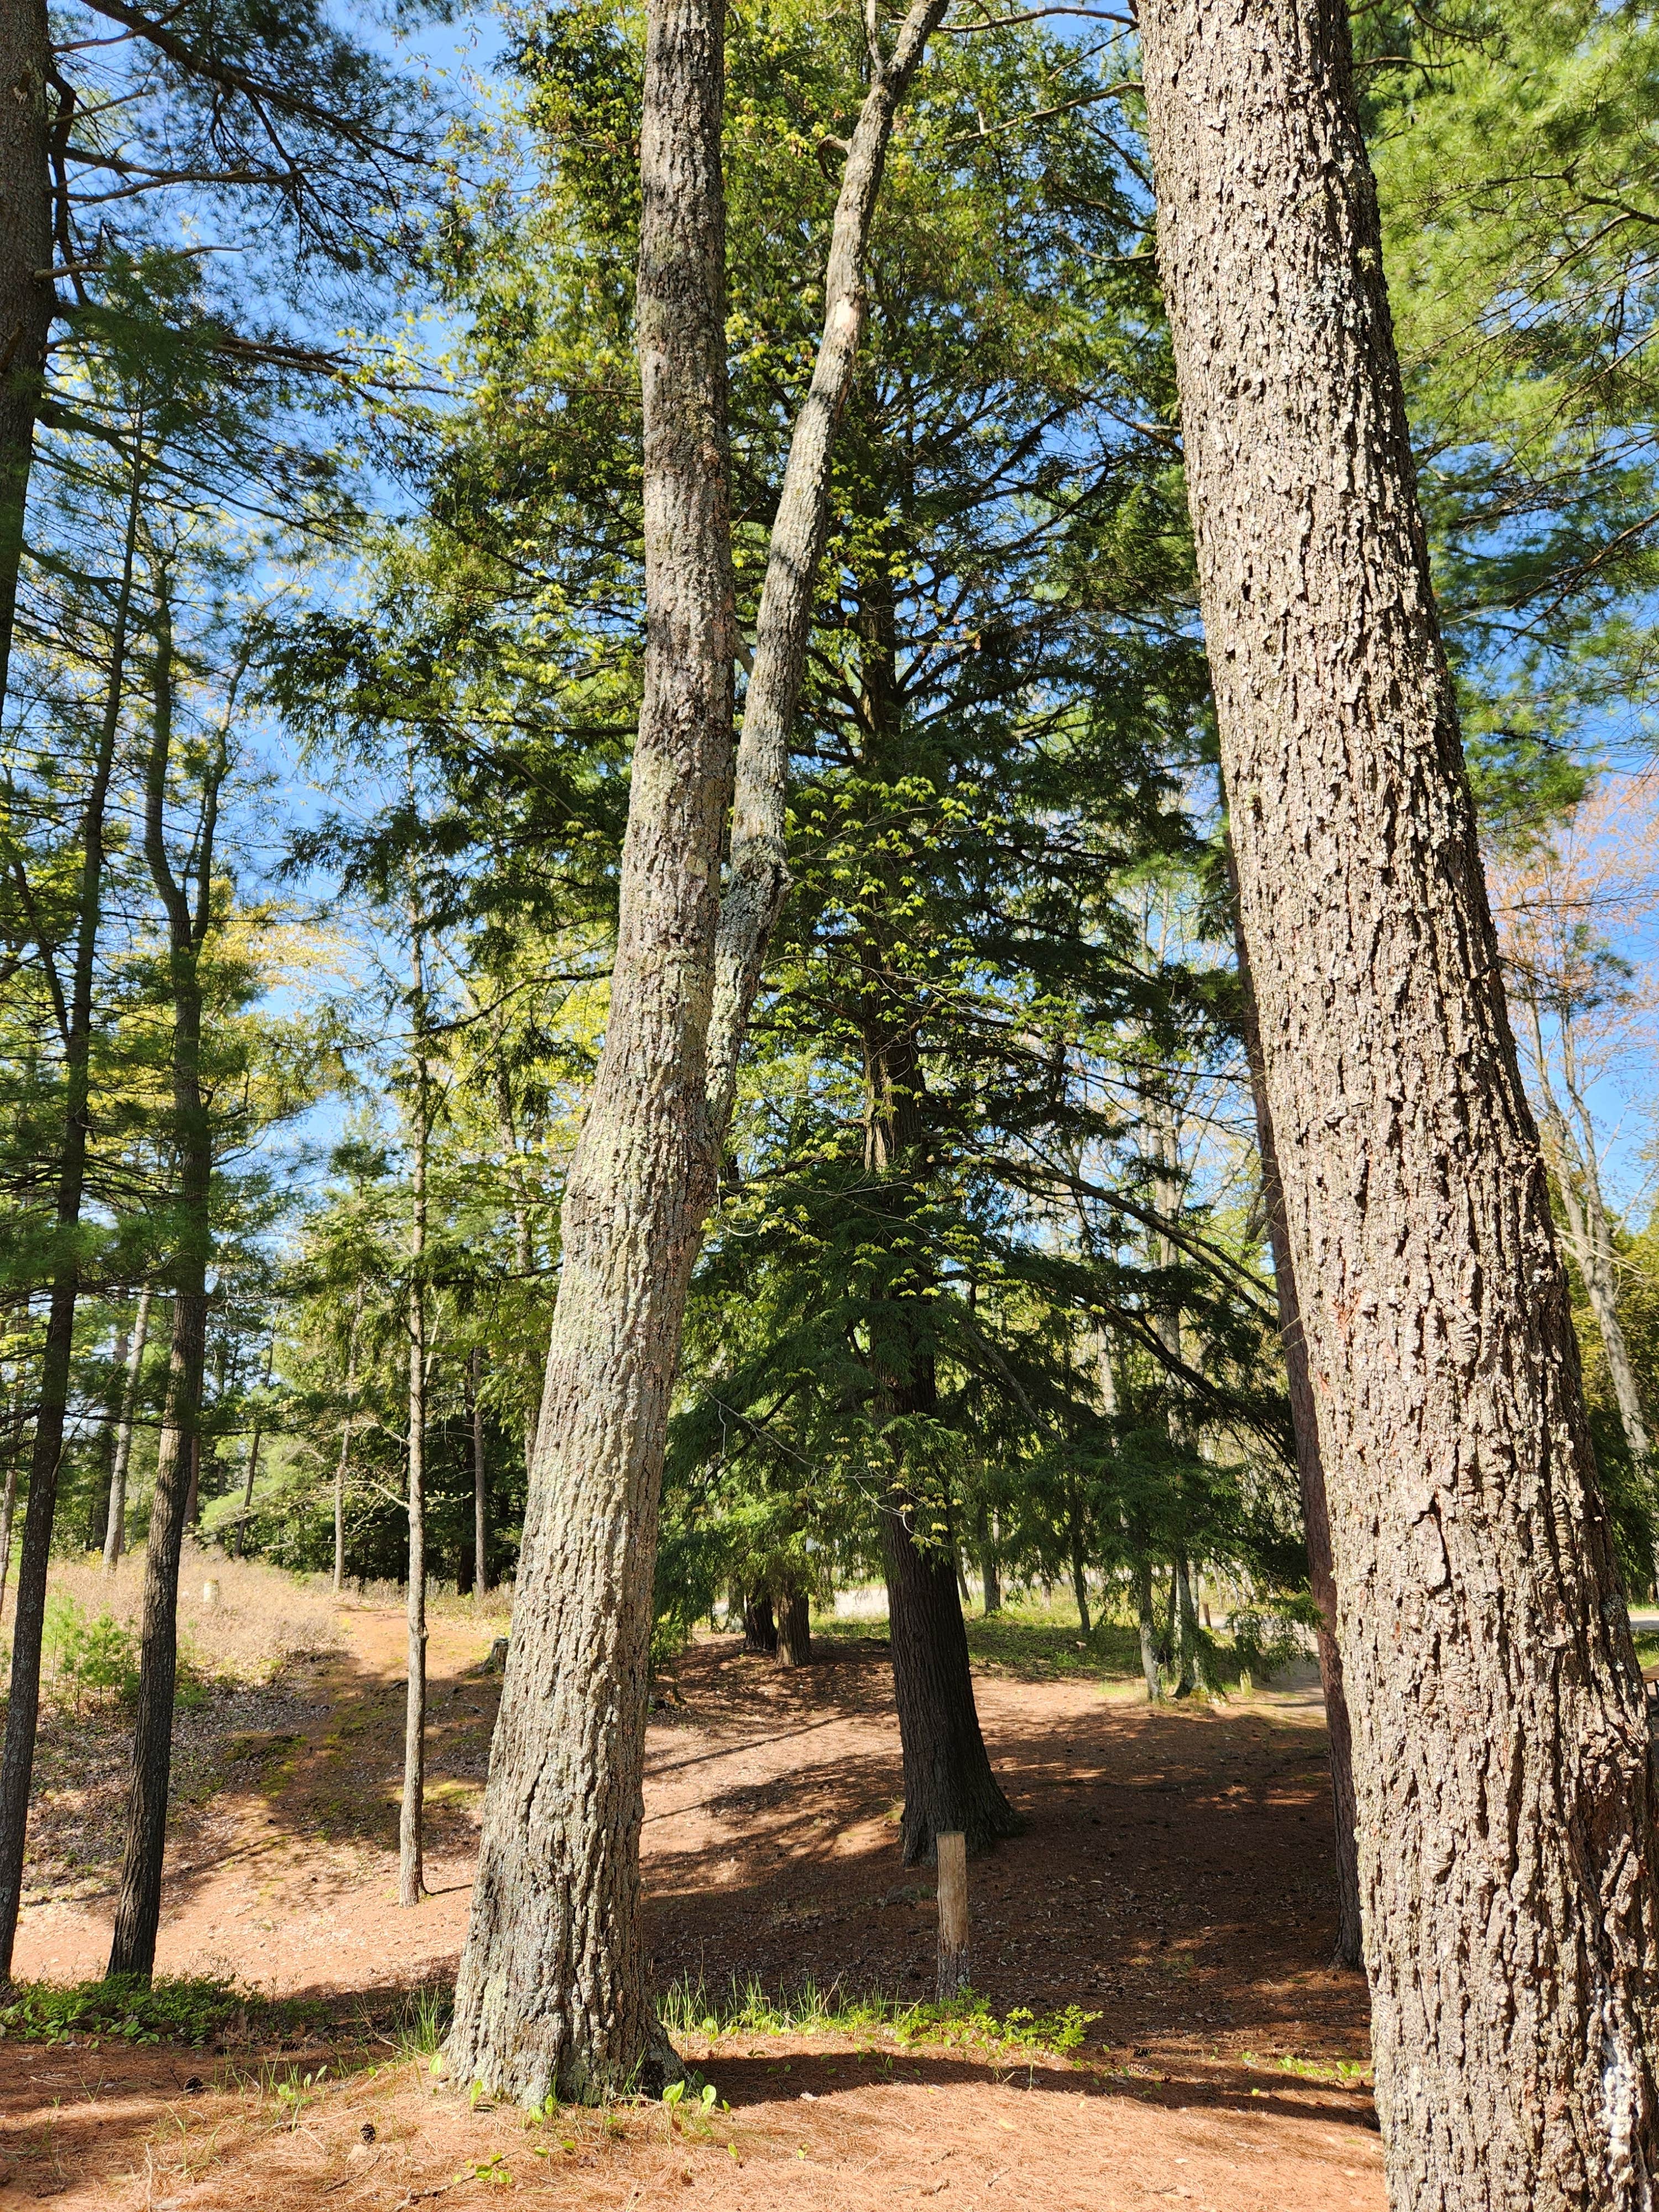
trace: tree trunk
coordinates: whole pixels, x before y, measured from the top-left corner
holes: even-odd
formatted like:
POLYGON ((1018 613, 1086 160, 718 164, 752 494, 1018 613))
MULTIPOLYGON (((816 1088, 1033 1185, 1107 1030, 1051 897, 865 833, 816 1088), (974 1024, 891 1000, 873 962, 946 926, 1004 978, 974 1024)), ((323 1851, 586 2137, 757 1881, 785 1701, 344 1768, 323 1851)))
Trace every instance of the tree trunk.
POLYGON ((1070 1560, 1075 1601, 1079 1612, 1081 1633, 1085 1639, 1091 1634, 1088 1595, 1085 1554, 1080 1522, 1082 1517, 1074 1505, 1070 1515, 1070 1560))
POLYGON ((111 632, 111 659, 102 715, 80 827, 81 862, 73 969, 67 994, 60 989, 55 948, 44 939, 38 948, 53 988, 64 1049, 64 1125, 57 1171, 56 1239, 14 1620, 10 1686, 3 1751, 0 1755, 0 1984, 9 1977, 16 1929, 36 1731, 46 1585, 70 1382, 79 1270, 76 1244, 84 1192, 90 1135, 90 1064, 96 948, 101 919, 106 811, 121 710, 143 475, 135 465, 130 491, 122 571, 111 632))
POLYGON ((34 428, 42 394, 55 291, 48 273, 54 265, 52 165, 54 125, 66 133, 70 118, 67 98, 59 86, 56 118, 49 112, 48 90, 54 76, 51 37, 45 0, 9 0, 0 14, 0 702, 6 696, 34 428))
POLYGON ((167 1389, 146 1552, 140 1673, 125 1852, 107 1974, 149 1978, 153 1970, 164 1863, 177 1663, 177 1599, 183 1536, 198 1492, 207 1320, 206 1279, 211 1255, 212 1126, 201 1072, 202 1010, 199 955, 213 921, 211 895, 217 796, 226 756, 204 777, 202 817, 193 846, 197 879, 194 908, 170 868, 164 830, 174 705, 173 649, 167 580, 163 568, 157 572, 154 706, 146 793, 145 852, 168 925, 169 981, 173 1009, 172 1137, 178 1166, 179 1248, 173 1267, 175 1291, 167 1389))
POLYGON ((3 1492, 0 1497, 0 1620, 3 1620, 4 1605, 9 1577, 18 1472, 18 1456, 15 1449, 8 1457, 3 1492))
POLYGON ((1355 111, 1346 13, 1331 0, 1271 0, 1218 11, 1194 0, 1143 0, 1138 21, 1200 586, 1241 896, 1331 1516, 1340 1634, 1350 1700, 1373 2051, 1392 2203, 1446 2211, 1650 2205, 1659 2173, 1659 1942, 1648 1718, 1584 1420, 1567 1286, 1553 1244, 1546 1174, 1518 1075, 1436 615, 1385 295, 1374 192, 1355 111))
POLYGON ((983 1613, 988 1619, 1001 1610, 1002 1596, 993 1524, 988 1505, 981 1501, 977 1511, 975 1533, 983 1595, 983 1613))
POLYGON ((806 1592, 796 1587, 786 1591, 779 1613, 777 1631, 777 1654, 781 1664, 791 1668, 809 1665, 812 1657, 810 1622, 810 1600, 806 1592))
POLYGON ((474 1486, 474 1584, 478 1595, 487 1595, 493 1586, 489 1566, 489 1497, 482 1396, 482 1348, 474 1346, 471 1355, 471 1436, 474 1486))
POLYGON ((112 1376, 100 1436, 99 1470, 88 1500, 85 1550, 102 1553, 106 1542, 113 1482, 113 1464, 118 1444, 125 1369, 129 1355, 129 1335, 125 1327, 117 1327, 113 1347, 112 1376))
POLYGON ((777 1652, 779 1640, 771 1594, 769 1589, 761 1587, 744 1597, 743 1613, 745 1653, 773 1656, 777 1652))
POLYGON ((1021 1828, 992 1771, 977 1717, 964 1624, 948 1545, 917 1545, 914 1506, 896 1492, 882 1519, 894 1680, 902 1744, 904 1804, 900 1838, 905 1865, 933 1859, 939 1833, 963 1831, 970 1852, 982 1851, 1021 1828))
POLYGON ((1330 1526, 1315 1406, 1290 1250, 1284 1196, 1261 1067, 1261 1047, 1247 951, 1237 927, 1235 896, 1235 922, 1241 996, 1242 1025, 1252 1085, 1264 1206, 1268 1231, 1309 1559, 1310 1592, 1319 1615, 1316 1644, 1325 1711, 1331 1772, 1336 1873, 1337 1931, 1335 1959, 1355 1971, 1364 1966, 1352 1736, 1339 1642, 1330 1526))
POLYGON ((193 1260, 177 1279, 167 1386, 146 1551, 140 1674, 123 1866, 107 1976, 149 1978, 153 1971, 161 1907, 177 1668, 177 1598, 190 1486, 191 1423, 199 1414, 205 1358, 207 1301, 193 1260))
POLYGON ((127 1359, 112 1480, 103 1553, 104 1572, 113 1575, 124 1550, 128 1482, 137 1402, 149 1331, 153 1291, 147 1284, 140 1291, 127 1359))
MULTIPOLYGON (((524 1171, 519 1158, 519 1139, 510 1086, 505 1066, 497 1062, 495 1097, 499 1139, 512 1164, 508 1173, 514 1237, 515 1268, 520 1281, 527 1285, 536 1272, 536 1254, 524 1171)), ((538 1408, 532 1403, 526 1413, 523 1434, 526 1476, 535 1465, 538 1408)), ((489 1588, 479 1569, 480 1588, 489 1588)))
POLYGON ((1135 1579, 1140 1656, 1148 1702, 1158 1702, 1162 1693, 1151 1556, 1145 1549, 1135 1555, 1133 1567, 1135 1579))
POLYGON ((731 769, 734 624, 727 481, 724 207, 720 164, 724 53, 721 0, 650 0, 641 142, 642 209, 637 320, 642 376, 647 624, 645 687, 631 781, 609 1029, 563 1199, 562 1272, 468 1934, 449 2048, 455 2074, 526 2102, 597 2096, 631 2081, 658 2086, 678 2068, 643 1988, 638 1856, 648 1647, 662 1453, 687 1287, 714 1179, 705 1073, 723 822, 731 769))
POLYGON ((408 1562, 406 1589, 407 1655, 404 1760, 399 1828, 398 1904, 406 1909, 418 1905, 423 1893, 423 1808, 427 1649, 425 1483, 428 1352, 424 1285, 429 1107, 422 927, 418 913, 411 920, 412 1014, 416 1040, 410 1237, 409 1249, 407 1500, 408 1562))
POLYGON ((679 2068, 642 1990, 638 1858, 647 1672, 662 1449, 686 1292, 735 1090, 737 1059, 783 885, 781 820, 788 741, 829 495, 829 445, 857 348, 863 251, 892 111, 945 0, 912 7, 890 66, 878 55, 838 204, 826 285, 826 324, 811 398, 796 432, 775 530, 750 690, 770 704, 744 726, 726 908, 714 906, 732 767, 732 665, 736 649, 727 480, 723 191, 720 167, 724 16, 720 0, 648 0, 641 148, 642 209, 637 324, 642 370, 647 654, 623 865, 610 1028, 564 1194, 562 1268, 468 1936, 461 1961, 450 2049, 455 2070, 529 2103, 662 2081, 679 2068))
MULTIPOLYGON (((257 1413, 251 1427, 241 1504, 232 1540, 232 1554, 239 1559, 245 1555, 247 1526, 251 1517, 264 1431, 261 1416, 257 1413)), ((334 1590, 337 1595, 340 1588, 338 1545, 339 1524, 339 1502, 337 1480, 336 1511, 337 1547, 334 1590)), ((269 1388, 274 1364, 274 1334, 267 1351, 263 1382, 269 1388)))

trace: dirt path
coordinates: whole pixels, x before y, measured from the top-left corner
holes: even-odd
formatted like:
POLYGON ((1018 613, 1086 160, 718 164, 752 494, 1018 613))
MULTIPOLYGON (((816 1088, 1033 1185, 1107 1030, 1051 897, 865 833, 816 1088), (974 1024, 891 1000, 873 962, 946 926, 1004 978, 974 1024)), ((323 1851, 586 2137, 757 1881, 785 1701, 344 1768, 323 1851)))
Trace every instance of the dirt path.
MULTIPOLYGON (((289 2057, 0 2046, 0 2207, 52 2193, 67 2206, 289 2207, 483 2201, 502 2183, 579 2208, 731 2203, 737 2160, 744 2201, 810 2212, 905 2205, 1138 2212, 1156 2203, 1246 2212, 1381 2206, 1380 2154, 1368 2096, 1330 2079, 1366 2056, 1363 1984, 1327 1966, 1333 1936, 1322 1730, 1305 1698, 1158 1712, 1089 1683, 981 1680, 985 1732, 1027 1832, 973 1869, 976 1984, 997 2014, 1077 2006, 1097 2014, 1073 2063, 902 2047, 889 2035, 681 2039, 731 2112, 678 2127, 661 2111, 556 2117, 544 2128, 469 2103, 406 2057, 368 2075, 325 2030, 289 2057)), ((845 1639, 793 1675, 712 1639, 688 1651, 650 1735, 644 1851, 656 1977, 724 1990, 731 1979, 927 1994, 934 1938, 930 1879, 896 1860, 897 1746, 884 1649, 845 1639)), ((407 1914, 393 1902, 403 1624, 389 1611, 342 1614, 342 1649, 291 1683, 282 1726, 245 1731, 222 1760, 226 1783, 185 1821, 167 1890, 161 1971, 228 1972, 275 1995, 315 1996, 345 2034, 354 2009, 453 1968, 460 1940, 495 1686, 479 1671, 491 1626, 434 1621, 431 1898, 407 1914)), ((102 1969, 111 1901, 94 1892, 32 1903, 24 1915, 19 1972, 64 1981, 102 1969)))

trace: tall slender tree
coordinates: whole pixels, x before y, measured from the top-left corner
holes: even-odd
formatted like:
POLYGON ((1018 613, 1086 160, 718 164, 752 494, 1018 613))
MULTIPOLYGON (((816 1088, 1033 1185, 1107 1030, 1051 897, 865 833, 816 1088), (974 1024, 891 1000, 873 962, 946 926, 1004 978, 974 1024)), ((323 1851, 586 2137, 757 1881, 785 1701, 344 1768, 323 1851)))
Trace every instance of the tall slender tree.
MULTIPOLYGON (((737 646, 727 475, 724 187, 721 170, 724 12, 717 0, 655 0, 647 11, 637 319, 643 399, 647 638, 644 694, 634 757, 609 1032, 564 1196, 561 1279, 471 1917, 458 1986, 452 2057, 460 2069, 524 2100, 595 2093, 639 2069, 658 2081, 678 2067, 641 1985, 638 1852, 647 1656, 663 1449, 684 1305, 735 1084, 735 1063, 779 897, 781 752, 767 733, 751 811, 734 817, 730 906, 719 905, 720 860, 732 787, 732 672, 737 646)), ((869 13, 871 86, 837 210, 817 371, 785 477, 777 613, 762 617, 769 711, 792 712, 829 492, 830 443, 851 375, 860 320, 863 256, 892 116, 945 0, 916 0, 889 56, 869 13)))
POLYGON ((1342 0, 1268 0, 1254 7, 1145 0, 1139 18, 1158 225, 1243 923, 1259 1009, 1265 1081, 1330 1503, 1340 1637, 1352 1707, 1366 1960, 1390 2202, 1401 2211, 1646 2205, 1659 2185, 1659 1944, 1651 1754, 1645 1707, 1583 1411, 1578 1359, 1538 1142, 1518 1074, 1427 563, 1342 0))

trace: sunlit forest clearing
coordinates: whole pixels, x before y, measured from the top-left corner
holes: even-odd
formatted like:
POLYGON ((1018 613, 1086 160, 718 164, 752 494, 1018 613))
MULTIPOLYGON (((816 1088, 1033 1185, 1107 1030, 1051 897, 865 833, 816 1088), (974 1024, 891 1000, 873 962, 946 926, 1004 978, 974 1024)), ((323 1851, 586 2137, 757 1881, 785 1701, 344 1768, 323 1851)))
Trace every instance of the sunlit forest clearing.
MULTIPOLYGON (((973 1877, 977 2004, 953 2020, 933 2005, 934 1885, 906 1875, 892 1851, 899 1778, 884 1620, 820 1619, 811 1667, 791 1670, 705 1629, 663 1679, 647 1735, 644 1859, 652 1976, 696 2086, 680 2106, 542 2119, 434 2094, 436 2058, 465 1921, 484 1760, 500 1682, 487 1663, 503 1609, 453 1602, 433 1614, 427 1897, 414 1914, 396 1915, 398 1768, 385 1752, 402 1696, 401 1612, 202 1555, 188 1564, 220 1580, 219 1601, 180 1614, 202 1689, 179 1726, 168 1913, 156 1966, 189 2042, 132 2045, 113 2014, 61 2014, 52 2043, 21 2051, 1 2098, 8 2185, 22 2203, 61 2185, 67 2203, 386 2204, 431 2185, 483 2201, 502 2177, 580 2205, 730 2201, 734 2149, 747 2189, 848 2211, 883 2197, 1129 2208, 1156 2199, 1227 2206, 1376 2205, 1381 2200, 1361 1978, 1334 1965, 1328 1776, 1316 1678, 1305 1660, 1279 1688, 1231 1689, 1228 1702, 1149 1714, 1128 1630, 1080 1637, 1074 1607, 1036 1602, 970 1625, 987 1741, 1028 1830, 973 1877)), ((42 1736, 36 1854, 15 1955, 32 1986, 82 1984, 103 1965, 119 1847, 124 1729, 88 1700, 59 1708, 42 1736)))
POLYGON ((412 2208, 441 2198, 898 2204, 1659 2212, 1659 17, 1649 0, 33 0, 0 5, 0 2202, 412 2208))

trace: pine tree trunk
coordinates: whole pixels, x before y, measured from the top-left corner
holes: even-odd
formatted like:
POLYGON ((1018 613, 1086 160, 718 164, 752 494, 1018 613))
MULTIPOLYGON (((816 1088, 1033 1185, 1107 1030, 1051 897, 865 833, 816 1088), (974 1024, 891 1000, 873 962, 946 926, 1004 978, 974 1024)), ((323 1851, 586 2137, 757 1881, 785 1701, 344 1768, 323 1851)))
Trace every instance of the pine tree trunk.
POLYGON ((1085 1558, 1080 1524, 1080 1516, 1073 1507, 1071 1516, 1070 1536, 1070 1560, 1075 1601, 1079 1613, 1081 1633, 1085 1639, 1091 1634, 1085 1558))
POLYGON ((1139 16, 1163 270, 1175 349, 1201 592, 1237 872, 1332 1524, 1339 1624, 1350 1703, 1376 2090, 1392 2204, 1412 2212, 1650 2206, 1659 2171, 1659 1944, 1649 1723, 1582 1408, 1577 1355, 1538 1142, 1519 1079, 1436 615, 1386 301, 1375 199, 1354 103, 1346 13, 1331 0, 1270 0, 1215 9, 1200 0, 1143 0, 1139 16))
POLYGON ((177 1599, 184 1531, 198 1495, 207 1321, 206 1281, 211 1256, 212 1124, 201 1074, 203 1010, 198 958, 212 922, 211 892, 218 781, 208 776, 193 855, 198 873, 194 908, 172 872, 163 834, 174 702, 172 635, 165 570, 157 573, 152 732, 146 793, 145 854, 167 919, 170 988, 173 1010, 172 1138, 178 1166, 179 1248, 172 1269, 175 1288, 167 1389, 146 1552, 140 1671, 125 1852, 107 1974, 149 1978, 153 1970, 161 1897, 177 1668, 177 1599))
POLYGON ((631 782, 609 1030, 563 1199, 562 1270, 471 1911, 449 2046, 453 2071, 523 2101, 594 2097, 632 2081, 659 2086, 678 2067, 644 1991, 638 1855, 647 1662, 662 1451, 689 1278, 714 1182, 705 1073, 720 851, 732 759, 734 621, 727 486, 724 207, 720 167, 724 14, 719 0, 650 0, 641 144, 642 208, 637 319, 642 374, 647 634, 645 688, 631 782))
POLYGON ((773 1656, 777 1652, 779 1639, 770 1590, 762 1588, 747 1594, 744 1601, 743 1613, 745 1652, 759 1656, 773 1656))
MULTIPOLYGON (((37 1725, 46 1587, 70 1391, 79 1275, 76 1243, 84 1194, 90 1135, 90 1066, 96 949, 102 915, 106 815, 124 691, 142 477, 135 466, 130 489, 121 579, 113 617, 103 713, 79 829, 81 860, 74 963, 67 993, 63 994, 64 1123, 57 1168, 56 1241, 14 1617, 10 1684, 0 1771, 0 1984, 9 1977, 15 1936, 37 1725)), ((56 972, 56 952, 43 943, 41 961, 56 972)))
POLYGON ((124 1383, 103 1552, 104 1572, 113 1575, 124 1550, 129 1474, 138 1395, 142 1380, 143 1364, 148 1340, 153 1290, 148 1284, 141 1290, 131 1339, 124 1383))
POLYGON ((5 1598, 9 1579, 18 1479, 18 1455, 15 1446, 8 1456, 3 1492, 0 1496, 0 1620, 3 1620, 5 1598))
POLYGON ((53 66, 47 8, 42 0, 9 0, 0 14, 0 84, 6 91, 0 106, 0 702, 6 698, 35 422, 42 392, 55 291, 47 273, 53 266, 52 147, 55 126, 66 133, 70 114, 60 88, 55 116, 48 96, 53 66))
MULTIPOLYGON (((136 1716, 124 1859, 107 1975, 149 1979, 153 1971, 161 1900, 177 1670, 177 1603, 183 1538, 187 1517, 193 1424, 199 1416, 204 1370, 207 1304, 202 1272, 192 1260, 176 1279, 167 1387, 146 1550, 139 1692, 136 1716)), ((198 1194, 205 1205, 208 1184, 204 1176, 198 1194)))
POLYGON ((482 1349, 475 1346, 471 1356, 471 1435, 474 1485, 474 1587, 478 1595, 487 1595, 493 1586, 489 1571, 489 1495, 482 1395, 482 1349))
POLYGON ((1001 1611, 1002 1596, 993 1524, 988 1505, 981 1501, 976 1515, 976 1547, 978 1553, 982 1589, 984 1615, 988 1618, 1001 1611))
POLYGON ((1315 1406, 1289 1245, 1284 1197, 1262 1072, 1261 1042, 1246 946, 1236 930, 1242 1005, 1242 1024, 1253 1093, 1264 1206, 1271 1250, 1309 1560, 1310 1593, 1319 1614, 1316 1644, 1325 1711, 1332 1784, 1337 1914, 1336 1960, 1346 1967, 1358 1971, 1364 1965, 1352 1735, 1340 1650, 1329 1518, 1315 1406))
POLYGON ((1140 1656, 1148 1702, 1158 1702, 1162 1694, 1151 1556, 1144 1549, 1134 1557, 1133 1567, 1135 1580, 1140 1656))
POLYGON ((398 1902, 403 1908, 416 1906, 423 1893, 423 1811, 427 1647, 425 1495, 428 1354, 424 1271, 427 1223, 429 1100, 425 1038, 424 946, 418 913, 410 927, 413 963, 412 1014, 416 1037, 410 1237, 409 1251, 407 1496, 408 1563, 406 1589, 407 1657, 404 1782, 400 1808, 398 1902))

